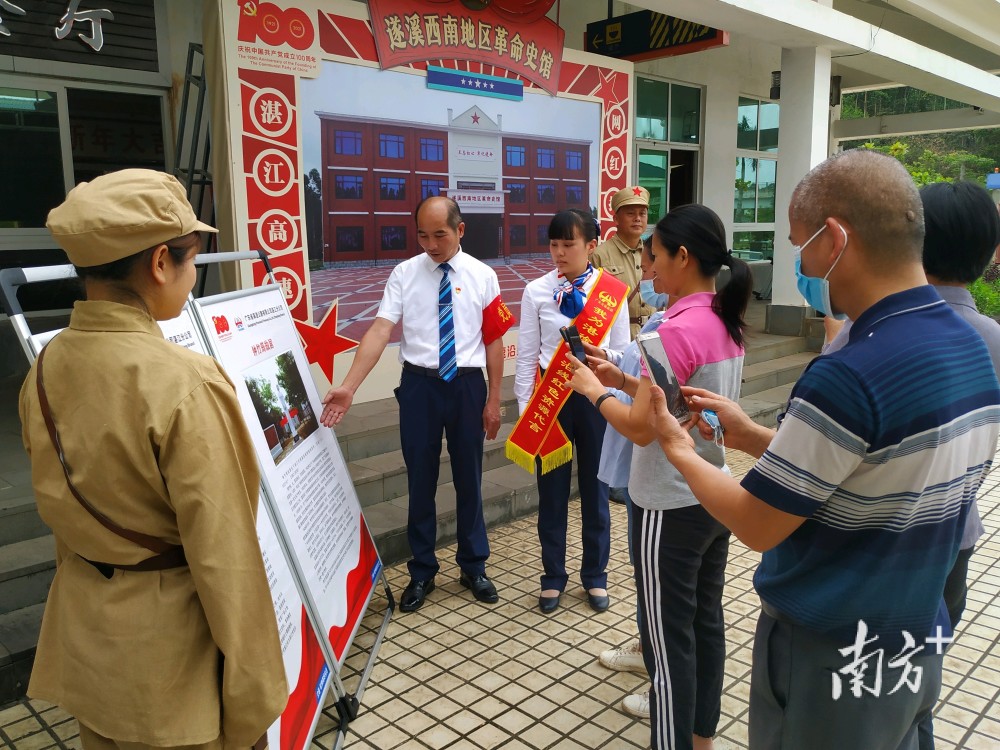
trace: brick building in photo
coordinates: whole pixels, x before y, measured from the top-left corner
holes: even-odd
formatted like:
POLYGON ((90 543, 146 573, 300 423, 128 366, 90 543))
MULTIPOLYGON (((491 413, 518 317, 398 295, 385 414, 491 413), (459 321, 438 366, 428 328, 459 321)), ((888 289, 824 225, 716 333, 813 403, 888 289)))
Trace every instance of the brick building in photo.
POLYGON ((352 261, 395 262, 419 254, 413 212, 420 200, 431 195, 447 195, 459 202, 466 225, 463 249, 478 258, 487 259, 548 252, 547 226, 553 214, 567 207, 591 208, 591 142, 503 132, 501 115, 491 119, 480 107, 474 106, 456 117, 449 108, 445 126, 396 120, 363 118, 317 112, 321 121, 323 197, 323 261, 329 263, 352 261))

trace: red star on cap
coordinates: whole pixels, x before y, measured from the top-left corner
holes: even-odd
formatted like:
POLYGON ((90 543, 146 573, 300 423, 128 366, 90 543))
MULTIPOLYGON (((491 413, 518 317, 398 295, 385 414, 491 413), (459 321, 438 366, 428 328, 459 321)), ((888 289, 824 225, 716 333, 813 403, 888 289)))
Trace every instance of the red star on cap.
POLYGON ((631 188, 635 196, 641 196, 641 187, 636 186, 636 187, 631 188))
POLYGON ((306 355, 309 362, 318 364, 329 381, 333 383, 334 359, 336 355, 353 349, 358 345, 358 341, 341 336, 337 333, 338 315, 338 306, 336 302, 329 308, 318 327, 296 320, 295 325, 304 345, 306 355))

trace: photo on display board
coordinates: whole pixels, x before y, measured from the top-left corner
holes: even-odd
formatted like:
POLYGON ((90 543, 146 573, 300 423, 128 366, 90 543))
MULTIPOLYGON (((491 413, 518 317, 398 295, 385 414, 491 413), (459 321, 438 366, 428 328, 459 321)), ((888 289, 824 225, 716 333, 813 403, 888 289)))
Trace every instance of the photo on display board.
POLYGON ((310 406, 306 389, 291 351, 287 351, 242 372, 273 462, 277 465, 318 428, 318 421, 310 406))

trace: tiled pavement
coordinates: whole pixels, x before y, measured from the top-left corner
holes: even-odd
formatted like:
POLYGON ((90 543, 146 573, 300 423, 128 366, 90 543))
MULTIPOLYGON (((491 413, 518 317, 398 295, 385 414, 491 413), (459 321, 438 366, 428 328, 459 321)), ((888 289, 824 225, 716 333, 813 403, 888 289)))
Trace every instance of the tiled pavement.
MULTIPOLYGON (((338 334, 358 340, 366 332, 378 309, 386 282, 392 269, 391 265, 361 268, 342 268, 314 271, 310 273, 314 318, 316 322, 321 320, 334 300, 338 300, 338 334)), ((502 299, 512 311, 517 319, 523 290, 526 283, 550 271, 553 266, 549 259, 531 260, 515 260, 509 265, 496 261, 489 262, 497 273, 502 299)), ((394 330, 391 342, 398 342, 402 327, 398 327, 394 330)))
MULTIPOLYGON (((493 607, 477 603, 458 585, 453 546, 442 550, 438 587, 419 612, 395 614, 345 746, 350 750, 522 748, 647 748, 649 724, 631 719, 618 709, 623 696, 646 688, 638 675, 607 671, 596 662, 596 653, 634 636, 634 592, 625 544, 626 522, 623 507, 612 504, 612 554, 609 569, 610 611, 592 614, 581 588, 569 588, 557 613, 545 617, 536 610, 539 564, 534 516, 491 530, 492 553, 488 571, 500 589, 502 601, 493 607)), ((935 723, 938 750, 1000 749, 1000 514, 1000 470, 986 482, 980 506, 987 532, 971 562, 968 608, 960 632, 945 661, 944 687, 935 723)), ((759 603, 750 581, 759 556, 734 541, 731 550, 725 604, 729 650, 717 749, 746 748, 751 643, 759 603)), ((0 711, 0 747, 27 750, 80 747, 75 721, 57 708, 36 701, 24 702, 0 711)), ((356 676, 386 604, 380 595, 366 616, 343 674, 348 691, 356 688, 356 676)), ((328 706, 320 722, 314 746, 331 749, 336 733, 336 712, 328 706)), ((571 520, 568 559, 570 569, 580 561, 579 519, 571 520)), ((408 578, 404 564, 386 571, 397 597, 408 578)), ((729 460, 737 477, 751 464, 744 454, 732 453, 729 460)), ((576 502, 570 513, 580 513, 576 502)))

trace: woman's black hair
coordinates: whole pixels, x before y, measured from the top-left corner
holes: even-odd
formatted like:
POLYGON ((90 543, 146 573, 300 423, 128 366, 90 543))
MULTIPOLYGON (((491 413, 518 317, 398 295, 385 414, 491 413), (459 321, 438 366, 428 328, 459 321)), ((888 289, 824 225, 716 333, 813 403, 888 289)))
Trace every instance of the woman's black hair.
POLYGON ((712 309, 722 320, 730 337, 739 346, 744 346, 747 324, 744 317, 752 291, 752 275, 747 263, 731 254, 727 245, 724 225, 716 213, 706 206, 699 204, 686 204, 673 209, 663 216, 655 226, 654 233, 659 243, 673 258, 683 245, 698 262, 701 273, 707 277, 716 278, 722 266, 729 266, 731 273, 730 281, 715 296, 712 309))
POLYGON ((176 265, 184 262, 192 248, 197 246, 200 240, 200 233, 193 232, 156 245, 120 259, 104 264, 86 267, 75 266, 77 275, 81 280, 90 279, 109 281, 125 281, 140 262, 146 262, 154 250, 162 244, 167 246, 169 254, 176 265))
POLYGON ((597 239, 599 235, 599 225, 591 212, 586 210, 573 208, 560 211, 552 217, 548 229, 548 236, 550 240, 574 240, 578 234, 583 239, 585 244, 597 239))
POLYGON ((993 257, 1000 240, 1000 218, 992 198, 985 188, 968 180, 951 183, 942 182, 924 186, 919 190, 924 209, 925 231, 923 250, 923 265, 926 272, 941 281, 969 284, 980 277, 993 257))

